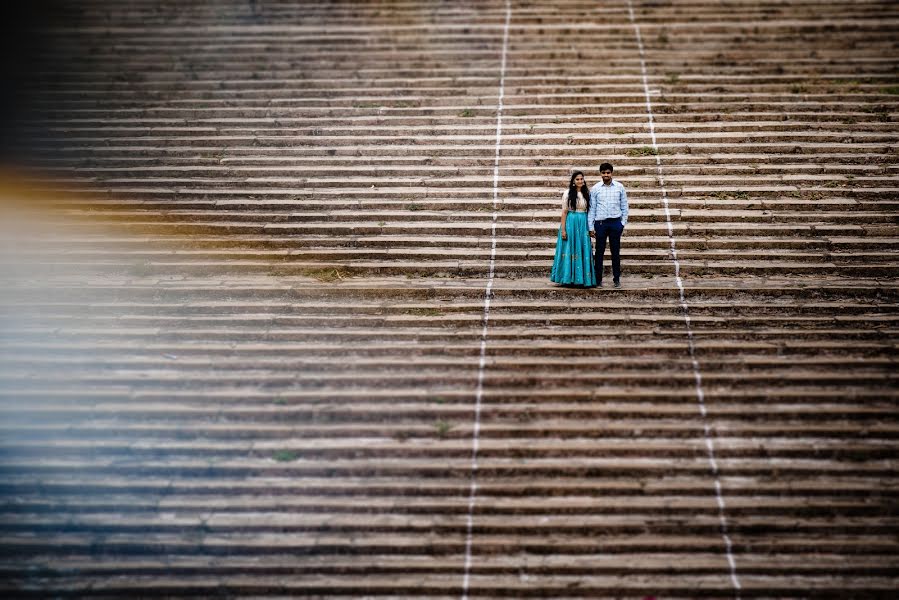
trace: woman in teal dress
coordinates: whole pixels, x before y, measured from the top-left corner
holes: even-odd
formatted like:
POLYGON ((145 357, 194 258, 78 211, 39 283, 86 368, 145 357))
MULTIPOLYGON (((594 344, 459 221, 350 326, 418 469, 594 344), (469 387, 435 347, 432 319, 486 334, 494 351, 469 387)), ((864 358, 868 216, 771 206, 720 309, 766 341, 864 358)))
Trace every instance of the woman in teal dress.
POLYGON ((592 253, 592 246, 587 224, 587 214, 589 210, 590 196, 589 189, 582 172, 576 171, 572 173, 568 189, 562 193, 562 202, 561 225, 558 232, 555 256, 550 277, 551 281, 561 284, 588 287, 596 287, 596 278, 592 253))

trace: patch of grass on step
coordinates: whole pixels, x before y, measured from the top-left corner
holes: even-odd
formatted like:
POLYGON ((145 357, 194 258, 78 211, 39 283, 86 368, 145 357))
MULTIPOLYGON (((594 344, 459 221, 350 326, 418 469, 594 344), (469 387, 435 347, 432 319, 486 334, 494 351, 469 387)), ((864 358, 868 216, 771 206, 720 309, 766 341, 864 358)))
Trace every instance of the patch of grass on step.
POLYGON ((445 439, 450 431, 452 430, 453 426, 452 424, 442 419, 436 421, 434 425, 435 435, 441 439, 445 439))
POLYGON ((658 150, 650 146, 641 146, 643 147, 629 149, 626 154, 629 156, 653 156, 658 154, 658 150))
POLYGON ((299 456, 295 451, 287 450, 279 450, 274 453, 272 457, 275 460, 281 462, 288 462, 296 460, 299 456))

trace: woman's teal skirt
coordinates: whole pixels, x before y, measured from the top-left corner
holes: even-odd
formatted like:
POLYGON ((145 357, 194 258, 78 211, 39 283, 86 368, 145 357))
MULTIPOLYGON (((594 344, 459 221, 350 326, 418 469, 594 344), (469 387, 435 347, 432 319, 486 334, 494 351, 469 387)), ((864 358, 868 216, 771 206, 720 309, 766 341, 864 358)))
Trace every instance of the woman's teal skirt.
POLYGON ((562 284, 577 285, 588 287, 596 286, 596 278, 592 253, 592 246, 587 225, 587 214, 583 212, 572 212, 567 213, 566 224, 567 241, 561 238, 561 227, 558 232, 555 256, 550 277, 551 281, 562 284))

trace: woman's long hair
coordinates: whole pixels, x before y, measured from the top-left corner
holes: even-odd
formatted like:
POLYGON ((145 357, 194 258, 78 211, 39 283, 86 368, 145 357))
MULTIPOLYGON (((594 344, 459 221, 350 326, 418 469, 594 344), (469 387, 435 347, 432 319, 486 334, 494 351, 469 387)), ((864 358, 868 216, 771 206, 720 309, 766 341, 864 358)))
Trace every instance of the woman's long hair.
MULTIPOLYGON (((574 211, 577 207, 577 196, 578 190, 575 185, 575 178, 579 175, 583 176, 582 171, 574 171, 571 175, 568 190, 568 200, 569 210, 574 211)), ((585 178, 581 192, 587 204, 587 211, 589 211, 590 203, 590 196, 589 187, 585 178)))

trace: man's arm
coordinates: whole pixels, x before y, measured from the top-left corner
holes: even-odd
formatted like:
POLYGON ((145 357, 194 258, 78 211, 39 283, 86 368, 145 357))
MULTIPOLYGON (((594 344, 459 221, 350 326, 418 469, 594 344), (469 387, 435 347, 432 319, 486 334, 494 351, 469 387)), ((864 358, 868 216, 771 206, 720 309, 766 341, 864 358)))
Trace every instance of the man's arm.
POLYGON ((597 212, 597 197, 592 188, 589 192, 590 198, 590 206, 588 212, 587 218, 588 224, 588 231, 592 234, 594 231, 594 224, 597 212))
POLYGON ((621 185, 620 203, 620 207, 622 215, 621 220, 623 227, 627 225, 629 210, 627 194, 625 187, 621 185))

